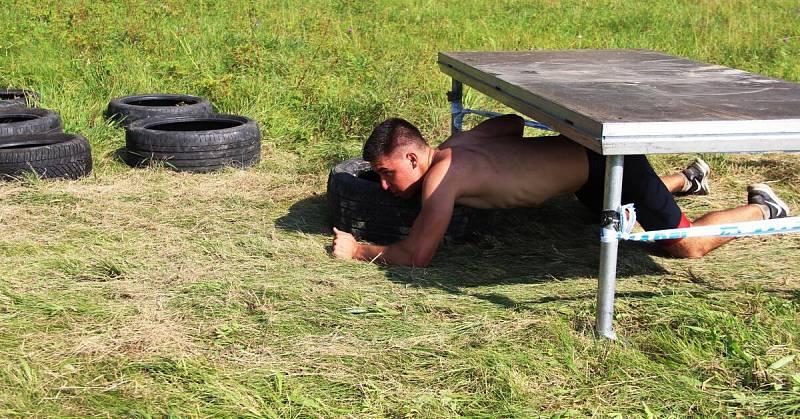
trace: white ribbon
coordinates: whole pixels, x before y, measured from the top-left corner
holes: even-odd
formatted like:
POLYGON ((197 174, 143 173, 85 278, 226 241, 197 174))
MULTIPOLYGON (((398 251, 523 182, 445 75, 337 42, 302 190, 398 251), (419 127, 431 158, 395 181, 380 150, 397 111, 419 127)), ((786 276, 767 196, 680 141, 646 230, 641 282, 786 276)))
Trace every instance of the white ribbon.
POLYGON ((636 214, 633 204, 626 204, 617 210, 619 217, 619 232, 612 226, 601 229, 601 242, 612 242, 620 240, 637 241, 646 241, 669 240, 696 237, 736 237, 793 233, 800 233, 800 217, 781 218, 768 220, 750 221, 714 225, 669 229, 632 233, 632 230, 636 223, 636 214))
POLYGON ((601 229, 601 242, 614 242, 620 240, 626 240, 630 235, 632 230, 636 224, 636 214, 634 204, 630 203, 622 206, 617 209, 617 213, 619 218, 619 231, 616 230, 613 225, 601 229))

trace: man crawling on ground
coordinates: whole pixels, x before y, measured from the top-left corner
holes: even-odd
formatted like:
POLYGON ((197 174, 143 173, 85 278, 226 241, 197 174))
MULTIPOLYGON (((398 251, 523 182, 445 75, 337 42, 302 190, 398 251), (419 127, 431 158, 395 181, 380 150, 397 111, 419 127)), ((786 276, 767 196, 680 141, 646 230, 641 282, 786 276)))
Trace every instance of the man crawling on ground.
MULTIPOLYGON (((455 204, 486 209, 536 206, 557 195, 572 193, 586 206, 599 214, 602 209, 605 165, 604 157, 562 136, 523 139, 524 120, 516 115, 506 115, 485 121, 468 131, 454 134, 437 148, 430 147, 415 126, 402 119, 388 119, 375 128, 363 147, 363 157, 380 177, 381 186, 399 197, 410 198, 421 191, 422 208, 406 239, 387 246, 358 243, 351 234, 334 229, 333 256, 343 259, 375 260, 388 264, 423 267, 429 264, 448 227, 455 204)), ((699 158, 681 172, 661 177, 656 175, 645 156, 626 156, 623 174, 622 203, 634 203, 639 224, 647 231, 787 217, 788 206, 765 184, 749 185, 746 205, 707 213, 691 223, 676 204, 673 194, 707 194, 710 167, 699 158)), ((701 237, 659 241, 664 250, 674 257, 697 258, 733 239, 725 237, 701 237)))

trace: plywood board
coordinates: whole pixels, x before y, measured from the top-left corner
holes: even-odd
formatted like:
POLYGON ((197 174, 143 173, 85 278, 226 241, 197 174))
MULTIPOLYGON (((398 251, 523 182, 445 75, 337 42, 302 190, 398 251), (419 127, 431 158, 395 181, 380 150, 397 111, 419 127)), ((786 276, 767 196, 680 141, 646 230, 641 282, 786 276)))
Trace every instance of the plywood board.
POLYGON ((647 50, 564 50, 560 51, 460 52, 440 53, 438 62, 442 71, 470 86, 604 154, 638 154, 713 151, 717 152, 800 151, 800 85, 718 65, 702 63, 647 50))

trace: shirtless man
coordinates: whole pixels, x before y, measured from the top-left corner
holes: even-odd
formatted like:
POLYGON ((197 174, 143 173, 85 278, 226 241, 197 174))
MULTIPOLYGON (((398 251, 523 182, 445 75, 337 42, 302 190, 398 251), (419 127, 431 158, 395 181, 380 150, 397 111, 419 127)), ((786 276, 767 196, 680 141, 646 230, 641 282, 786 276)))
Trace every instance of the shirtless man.
MULTIPOLYGON (((515 114, 484 121, 471 130, 454 134, 437 148, 430 148, 416 127, 401 119, 389 119, 376 127, 364 145, 363 156, 380 177, 381 186, 399 197, 408 198, 422 191, 422 208, 406 239, 388 246, 358 243, 352 235, 334 228, 333 255, 341 259, 375 260, 388 264, 422 267, 429 264, 447 229, 455 204, 477 208, 533 207, 557 195, 573 193, 589 208, 599 213, 602 209, 605 161, 603 157, 562 136, 523 139, 523 119, 515 114)), ((706 163, 699 159, 682 172, 658 178, 644 156, 626 156, 623 177, 622 203, 634 202, 638 221, 646 231, 786 217, 789 209, 765 183, 748 187, 748 204, 734 208, 707 213, 693 222, 689 221, 676 204, 672 194, 706 194, 709 169, 706 163)), ((701 237, 658 242, 669 255, 696 259, 732 239, 722 237, 701 237)))

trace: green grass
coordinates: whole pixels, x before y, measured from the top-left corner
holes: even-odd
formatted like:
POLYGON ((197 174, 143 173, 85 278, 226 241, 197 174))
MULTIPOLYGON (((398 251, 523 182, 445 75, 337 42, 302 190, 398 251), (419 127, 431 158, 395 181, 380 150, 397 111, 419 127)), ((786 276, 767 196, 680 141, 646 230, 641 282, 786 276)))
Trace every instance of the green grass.
MULTIPOLYGON (((562 48, 646 48, 800 82, 800 7, 793 1, 459 1, 172 1, 0 1, 0 86, 31 88, 43 94, 42 106, 60 111, 67 131, 83 133, 92 143, 95 171, 80 181, 43 181, 32 178, 0 184, 0 416, 76 416, 431 417, 454 416, 782 416, 800 413, 800 284, 797 273, 800 237, 742 238, 700 260, 672 260, 644 246, 624 244, 621 251, 616 319, 618 342, 597 341, 592 334, 598 247, 591 217, 571 200, 558 200, 539 209, 508 211, 474 244, 443 247, 429 269, 392 268, 330 259, 324 190, 329 166, 357 154, 367 133, 385 117, 399 115, 415 122, 435 144, 446 138, 449 116, 445 96, 450 81, 435 67, 436 51, 562 48), (112 96, 157 91, 207 95, 220 111, 252 116, 263 128, 263 162, 249 170, 200 175, 128 168, 113 156, 124 143, 123 133, 101 116, 112 96)), ((704 155, 714 169, 711 196, 679 200, 690 216, 743 203, 746 184, 768 180, 796 212, 800 211, 800 155, 704 155)), ((660 173, 681 167, 691 156, 658 156, 651 160, 660 173)), ((468 89, 467 105, 502 111, 493 101, 468 89)))

